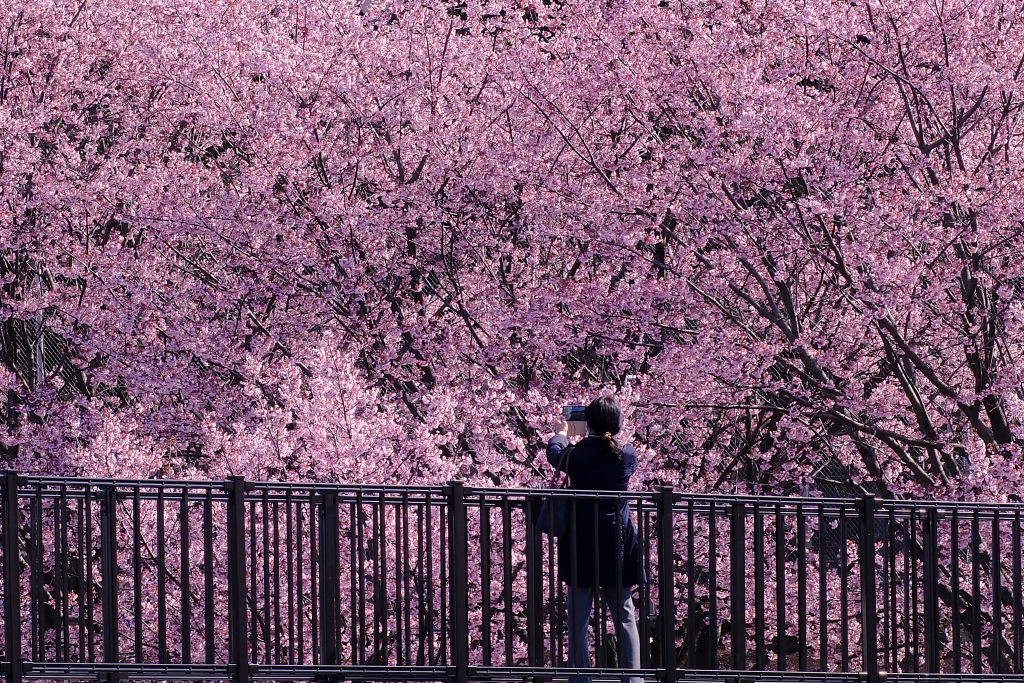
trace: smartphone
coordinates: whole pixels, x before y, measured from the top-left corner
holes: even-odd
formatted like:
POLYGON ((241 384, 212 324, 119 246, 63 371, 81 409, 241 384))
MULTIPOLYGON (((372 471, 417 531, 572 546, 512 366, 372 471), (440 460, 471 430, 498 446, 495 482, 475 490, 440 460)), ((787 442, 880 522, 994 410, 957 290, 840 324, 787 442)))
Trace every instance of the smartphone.
POLYGON ((580 421, 585 423, 585 406, 575 405, 567 405, 562 407, 562 414, 564 419, 568 422, 580 421))
POLYGON ((562 414, 568 425, 568 436, 574 437, 577 436, 585 436, 587 431, 585 415, 585 407, 577 405, 568 405, 562 407, 562 414))

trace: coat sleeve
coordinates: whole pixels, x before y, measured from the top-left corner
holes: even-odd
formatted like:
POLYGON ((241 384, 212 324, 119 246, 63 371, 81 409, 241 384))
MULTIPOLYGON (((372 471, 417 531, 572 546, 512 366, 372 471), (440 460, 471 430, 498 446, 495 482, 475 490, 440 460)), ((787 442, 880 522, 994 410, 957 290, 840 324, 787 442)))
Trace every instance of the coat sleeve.
POLYGON ((622 460, 624 468, 624 475, 627 480, 635 473, 638 467, 638 456, 633 446, 628 444, 622 447, 622 460))
POLYGON ((567 437, 556 433, 549 441, 546 450, 547 459, 550 464, 557 469, 559 466, 564 450, 568 447, 569 443, 567 437))

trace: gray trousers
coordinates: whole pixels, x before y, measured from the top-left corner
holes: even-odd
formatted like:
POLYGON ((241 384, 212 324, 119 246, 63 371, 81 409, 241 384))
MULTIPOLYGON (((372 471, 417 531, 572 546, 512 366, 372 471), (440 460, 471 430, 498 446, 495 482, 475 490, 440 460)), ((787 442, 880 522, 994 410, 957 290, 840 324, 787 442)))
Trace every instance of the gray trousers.
MULTIPOLYGON (((601 589, 612 614, 617 636, 619 651, 619 668, 628 669, 638 669, 640 665, 640 655, 639 636, 634 608, 631 595, 631 587, 601 589)), ((569 667, 591 668, 590 646, 588 633, 591 614, 593 610, 595 589, 591 587, 569 587, 567 591, 567 608, 569 620, 569 667)), ((591 679, 587 676, 570 676, 569 683, 590 683, 591 679)), ((642 683, 642 677, 623 677, 622 683, 642 683)))

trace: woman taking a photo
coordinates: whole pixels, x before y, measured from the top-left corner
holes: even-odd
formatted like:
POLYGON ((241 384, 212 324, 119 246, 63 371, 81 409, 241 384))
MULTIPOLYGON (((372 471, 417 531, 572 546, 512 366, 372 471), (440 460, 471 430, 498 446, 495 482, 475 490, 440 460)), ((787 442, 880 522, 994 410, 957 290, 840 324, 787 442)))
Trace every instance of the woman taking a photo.
MULTIPOLYGON (((583 500, 576 503, 575 522, 559 540, 559 577, 567 586, 567 607, 569 623, 569 666, 588 669, 591 665, 588 630, 596 590, 600 588, 610 609, 615 625, 619 647, 619 668, 636 669, 640 668, 639 637, 631 594, 634 586, 644 581, 636 530, 627 501, 605 500, 596 503, 583 500)), ((631 445, 619 443, 615 437, 621 428, 621 410, 613 396, 602 396, 591 402, 584 410, 588 434, 572 447, 569 442, 567 424, 563 419, 547 445, 547 460, 555 467, 567 472, 570 490, 627 491, 629 480, 638 465, 636 452, 631 445)), ((589 683, 589 677, 570 677, 572 683, 589 683)), ((622 683, 641 683, 641 677, 625 677, 622 683)))

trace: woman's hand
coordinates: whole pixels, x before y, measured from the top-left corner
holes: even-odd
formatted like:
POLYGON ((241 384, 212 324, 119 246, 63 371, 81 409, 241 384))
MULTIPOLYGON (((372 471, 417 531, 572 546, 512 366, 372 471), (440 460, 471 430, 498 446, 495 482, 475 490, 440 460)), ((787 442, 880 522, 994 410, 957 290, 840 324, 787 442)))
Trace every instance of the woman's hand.
POLYGON ((559 419, 555 426, 555 434, 567 437, 568 435, 568 424, 564 418, 559 418, 559 419))

